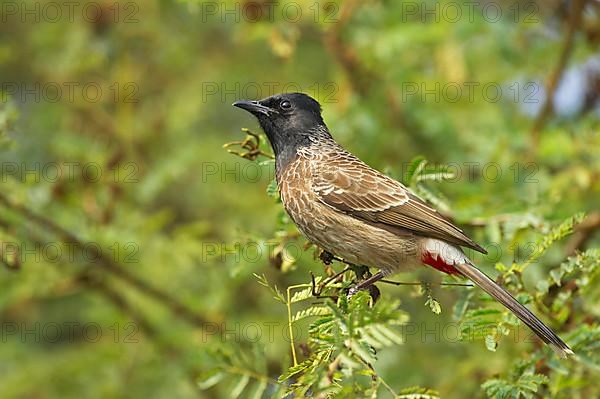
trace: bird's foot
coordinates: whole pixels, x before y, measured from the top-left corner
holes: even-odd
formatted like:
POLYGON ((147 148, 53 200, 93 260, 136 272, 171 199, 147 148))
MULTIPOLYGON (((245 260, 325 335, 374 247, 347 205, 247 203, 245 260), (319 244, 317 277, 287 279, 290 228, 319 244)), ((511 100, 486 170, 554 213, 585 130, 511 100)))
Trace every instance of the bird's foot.
POLYGON ((374 303, 378 300, 381 294, 380 291, 376 285, 369 285, 371 286, 361 288, 357 288, 357 286, 352 287, 348 290, 347 297, 348 300, 353 296, 357 294, 360 290, 367 290, 374 303))
POLYGON ((320 260, 327 266, 331 265, 335 257, 332 253, 331 254, 330 252, 323 250, 319 256, 320 260))
MULTIPOLYGON (((382 272, 379 272, 374 275, 360 282, 348 290, 347 298, 349 299, 359 291, 364 289, 368 290, 370 295, 375 302, 379 298, 380 292, 378 288, 374 285, 377 281, 381 280, 384 276, 382 272)), ((367 272, 368 274, 368 267, 367 272)))

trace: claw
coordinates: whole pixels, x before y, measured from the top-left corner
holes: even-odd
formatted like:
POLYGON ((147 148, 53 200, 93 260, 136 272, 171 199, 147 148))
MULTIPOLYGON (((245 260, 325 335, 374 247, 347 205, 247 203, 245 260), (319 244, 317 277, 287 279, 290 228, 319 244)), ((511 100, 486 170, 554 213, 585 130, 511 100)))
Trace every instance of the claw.
POLYGON ((351 287, 348 291, 347 298, 349 299, 357 293, 358 293, 359 289, 355 287, 351 287))

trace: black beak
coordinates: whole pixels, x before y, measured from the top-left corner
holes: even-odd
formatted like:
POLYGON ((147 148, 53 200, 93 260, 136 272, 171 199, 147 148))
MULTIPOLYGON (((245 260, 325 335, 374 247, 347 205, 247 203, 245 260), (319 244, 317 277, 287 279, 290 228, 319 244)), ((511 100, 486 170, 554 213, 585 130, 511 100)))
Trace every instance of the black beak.
POLYGON ((246 110, 254 115, 258 116, 258 114, 262 114, 267 116, 271 113, 277 112, 276 111, 259 103, 258 101, 254 101, 240 100, 242 101, 237 101, 232 104, 234 106, 246 110))

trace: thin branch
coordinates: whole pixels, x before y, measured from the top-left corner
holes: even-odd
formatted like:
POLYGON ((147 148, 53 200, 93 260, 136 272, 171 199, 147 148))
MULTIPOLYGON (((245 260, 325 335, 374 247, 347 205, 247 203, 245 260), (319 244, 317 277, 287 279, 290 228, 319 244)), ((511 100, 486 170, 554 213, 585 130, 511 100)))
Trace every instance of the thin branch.
MULTIPOLYGON (((424 284, 421 282, 399 282, 388 280, 381 279, 380 282, 392 285, 399 286, 420 286, 424 284)), ((430 285, 449 286, 467 287, 471 287, 475 286, 473 284, 465 283, 429 283, 430 285)))
POLYGON ((420 139, 413 143, 423 149, 432 149, 426 135, 419 133, 423 129, 407 113, 395 86, 386 80, 380 71, 368 67, 362 62, 356 50, 343 39, 343 30, 350 22, 357 9, 365 3, 354 0, 349 0, 340 3, 340 13, 337 23, 330 26, 325 32, 323 38, 324 45, 346 74, 348 78, 348 82, 356 93, 362 97, 366 97, 376 88, 380 88, 387 106, 387 119, 389 124, 394 127, 398 127, 420 139))
MULTIPOLYGON (((317 297, 325 285, 329 284, 330 281, 338 278, 346 272, 358 266, 330 253, 329 255, 331 255, 328 259, 334 260, 347 265, 348 267, 325 280, 319 285, 319 289, 314 289, 314 277, 311 272, 313 284, 313 294, 317 293, 317 297)), ((418 286, 422 285, 422 282, 398 282, 390 280, 382 279, 381 278, 380 282, 392 285, 399 286, 418 286)), ((473 284, 465 283, 435 283, 431 285, 450 286, 469 287, 473 287, 473 284)))
MULTIPOLYGON (((72 244, 79 249, 84 249, 92 255, 105 270, 133 286, 140 291, 165 305, 176 315, 194 325, 204 327, 210 322, 174 297, 125 270, 111 259, 95 246, 86 246, 76 235, 65 229, 65 228, 19 204, 14 204, 6 197, 0 193, 0 204, 18 213, 26 219, 63 238, 63 242, 72 244)), ((211 323, 211 326, 215 326, 219 329, 218 324, 211 323)))
POLYGON ((348 76, 349 80, 354 88, 362 97, 368 93, 370 82, 377 78, 373 74, 362 65, 356 52, 341 39, 343 29, 350 21, 356 9, 360 5, 360 1, 352 0, 341 3, 340 13, 337 23, 331 25, 323 37, 324 43, 330 52, 340 64, 348 76))
MULTIPOLYGON (((132 318, 136 325, 151 341, 163 354, 176 359, 182 358, 183 354, 181 349, 161 338, 159 330, 151 324, 144 314, 135 309, 119 292, 108 285, 100 279, 94 277, 85 271, 79 276, 79 281, 89 287, 95 290, 111 303, 120 311, 132 318)), ((197 376, 200 371, 194 367, 189 368, 187 366, 185 370, 190 383, 195 386, 197 382, 197 376)))
POLYGON ((596 231, 600 230, 600 211, 591 213, 579 224, 575 228, 575 232, 567 244, 565 251, 568 257, 569 256, 575 255, 577 251, 581 249, 590 239, 596 231))
POLYGON ((559 83, 573 51, 575 35, 580 26, 584 7, 586 0, 572 0, 571 5, 568 22, 568 27, 563 46, 560 56, 556 65, 549 77, 546 88, 546 99, 535 121, 531 130, 530 158, 533 158, 538 146, 541 132, 552 113, 554 108, 554 102, 553 98, 559 83))
MULTIPOLYGON (((112 288, 105 284, 105 282, 87 272, 83 272, 77 279, 77 281, 95 290, 100 293, 114 305, 117 309, 130 316, 139 328, 150 338, 157 341, 158 333, 157 329, 136 309, 132 307, 122 295, 112 288)), ((165 343, 162 341, 161 345, 165 343)))
MULTIPOLYGON (((54 293, 53 297, 68 294, 83 286, 88 287, 96 291, 111 303, 120 311, 132 319, 135 324, 158 349, 165 354, 174 357, 181 358, 183 354, 181 350, 174 345, 169 343, 160 337, 160 331, 152 325, 148 319, 141 312, 136 309, 117 291, 105 283, 103 279, 105 277, 97 274, 98 269, 88 268, 76 276, 60 282, 50 291, 54 293)), ((26 312, 30 310, 22 307, 34 305, 46 301, 50 296, 46 296, 40 297, 30 297, 23 300, 4 309, 0 313, 0 319, 13 312, 26 312)), ((186 373, 192 385, 196 386, 196 377, 200 371, 194 368, 186 368, 186 373)), ((38 236, 31 240, 36 244, 43 244, 43 242, 38 236)), ((4 220, 0 220, 0 223, 4 223, 4 220)))

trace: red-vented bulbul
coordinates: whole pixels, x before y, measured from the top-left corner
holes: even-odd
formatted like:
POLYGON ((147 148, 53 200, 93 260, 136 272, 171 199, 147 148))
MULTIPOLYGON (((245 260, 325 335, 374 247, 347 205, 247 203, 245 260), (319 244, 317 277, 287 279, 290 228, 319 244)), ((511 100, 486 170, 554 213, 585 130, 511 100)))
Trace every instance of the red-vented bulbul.
POLYGON ((353 264, 377 268, 379 272, 356 286, 351 292, 368 287, 386 275, 428 265, 448 274, 460 275, 468 278, 510 310, 558 353, 563 356, 573 354, 572 350, 548 327, 508 292, 474 266, 459 247, 467 247, 486 254, 486 251, 435 210, 420 199, 402 184, 370 167, 340 146, 332 137, 322 118, 320 103, 303 93, 286 93, 272 96, 259 101, 239 101, 232 104, 255 115, 269 140, 275 155, 276 178, 284 207, 300 231, 313 243, 353 264))

